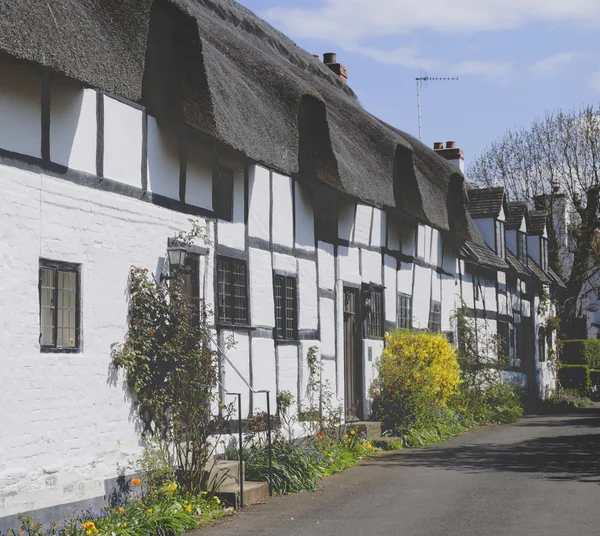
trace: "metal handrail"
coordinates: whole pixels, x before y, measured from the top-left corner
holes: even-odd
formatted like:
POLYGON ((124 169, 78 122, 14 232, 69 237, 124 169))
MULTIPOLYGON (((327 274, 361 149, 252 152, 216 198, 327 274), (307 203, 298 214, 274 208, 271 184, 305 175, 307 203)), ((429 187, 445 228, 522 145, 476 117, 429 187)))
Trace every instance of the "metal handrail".
MULTIPOLYGON (((273 481, 272 444, 272 433, 270 403, 270 390, 258 390, 254 389, 221 348, 218 342, 211 332, 210 337, 211 341, 217 349, 218 353, 223 357, 243 382, 253 394, 265 394, 266 398, 267 412, 267 430, 269 470, 269 480, 268 484, 269 490, 269 496, 273 495, 272 481, 273 481)), ((236 395, 238 398, 238 419, 240 474, 240 503, 243 508, 243 465, 242 450, 243 446, 242 433, 241 400, 241 393, 230 393, 220 381, 217 382, 225 394, 232 396, 236 395)))

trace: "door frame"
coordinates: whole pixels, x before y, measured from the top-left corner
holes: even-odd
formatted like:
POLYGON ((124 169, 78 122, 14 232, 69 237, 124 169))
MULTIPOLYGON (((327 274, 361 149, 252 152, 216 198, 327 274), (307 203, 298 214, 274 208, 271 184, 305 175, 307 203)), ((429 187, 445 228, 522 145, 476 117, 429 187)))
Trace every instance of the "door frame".
POLYGON ((362 311, 362 298, 361 285, 353 284, 343 283, 342 300, 343 349, 344 363, 344 411, 346 420, 354 420, 363 418, 364 406, 364 373, 363 368, 362 311), (354 350, 351 362, 348 361, 346 326, 346 292, 351 292, 356 295, 354 312, 355 320, 353 341, 353 346, 354 350), (352 402, 349 403, 348 387, 349 379, 353 384, 352 402), (353 381, 348 378, 349 366, 352 370, 353 381), (354 407, 355 401, 359 404, 354 407))

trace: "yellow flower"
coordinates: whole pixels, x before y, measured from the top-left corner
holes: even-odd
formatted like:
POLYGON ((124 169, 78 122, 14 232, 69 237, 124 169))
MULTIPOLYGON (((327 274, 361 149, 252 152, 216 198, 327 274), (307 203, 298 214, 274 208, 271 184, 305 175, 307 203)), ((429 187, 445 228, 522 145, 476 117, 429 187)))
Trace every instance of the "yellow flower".
POLYGON ((174 492, 177 488, 177 484, 173 482, 173 483, 170 484, 167 489, 171 492, 174 492))
POLYGON ((333 453, 328 453, 327 456, 329 457, 333 457, 333 453))
POLYGON ((215 496, 214 499, 214 500, 217 504, 221 504, 221 502, 219 498, 220 497, 215 496))
POLYGON ((202 492, 202 495, 207 495, 208 493, 209 492, 206 491, 202 492))
POLYGON ((349 438, 348 434, 345 434, 343 437, 344 440, 348 440, 349 438))
POLYGON ((125 514, 125 508, 121 506, 120 508, 119 506, 119 510, 121 514, 125 514))
POLYGON ((185 506, 185 508, 186 512, 191 513, 192 509, 192 508, 189 504, 185 506))
POLYGON ((127 527, 127 522, 123 522, 122 526, 125 528, 127 527))
POLYGON ((150 507, 147 511, 147 514, 150 515, 153 513, 153 509, 151 508, 150 507))
POLYGON ((355 430, 353 429, 350 430, 350 435, 355 435, 355 430))
POLYGON ((131 484, 134 486, 139 486, 141 484, 141 480, 138 478, 134 478, 131 480, 131 484))

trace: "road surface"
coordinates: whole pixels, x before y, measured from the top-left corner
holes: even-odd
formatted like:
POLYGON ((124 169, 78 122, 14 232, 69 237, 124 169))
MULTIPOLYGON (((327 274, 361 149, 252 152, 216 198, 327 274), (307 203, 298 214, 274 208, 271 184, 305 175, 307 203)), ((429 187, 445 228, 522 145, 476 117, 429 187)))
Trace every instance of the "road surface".
POLYGON ((483 428, 433 448, 401 451, 386 455, 323 481, 320 491, 269 499, 264 505, 253 506, 213 527, 201 529, 198 536, 262 535, 292 536, 301 535, 332 535, 467 536, 471 535, 584 536, 600 536, 600 405, 573 414, 527 417, 512 425, 483 428))

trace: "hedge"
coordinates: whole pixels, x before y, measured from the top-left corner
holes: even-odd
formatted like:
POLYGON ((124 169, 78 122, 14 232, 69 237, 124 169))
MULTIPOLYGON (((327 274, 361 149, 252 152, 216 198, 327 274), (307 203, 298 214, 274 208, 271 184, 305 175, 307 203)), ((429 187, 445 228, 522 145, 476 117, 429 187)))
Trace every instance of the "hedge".
POLYGON ((591 369, 600 369, 600 340, 594 339, 583 339, 581 340, 568 340, 563 342, 560 357, 561 363, 568 365, 586 365, 591 369))
POLYGON ((563 388, 568 389, 578 389, 581 395, 585 396, 590 393, 591 387, 590 370, 587 365, 562 365, 559 371, 559 380, 563 388))
POLYGON ((590 380, 592 388, 596 388, 595 390, 596 392, 600 392, 600 370, 590 370, 590 380))

